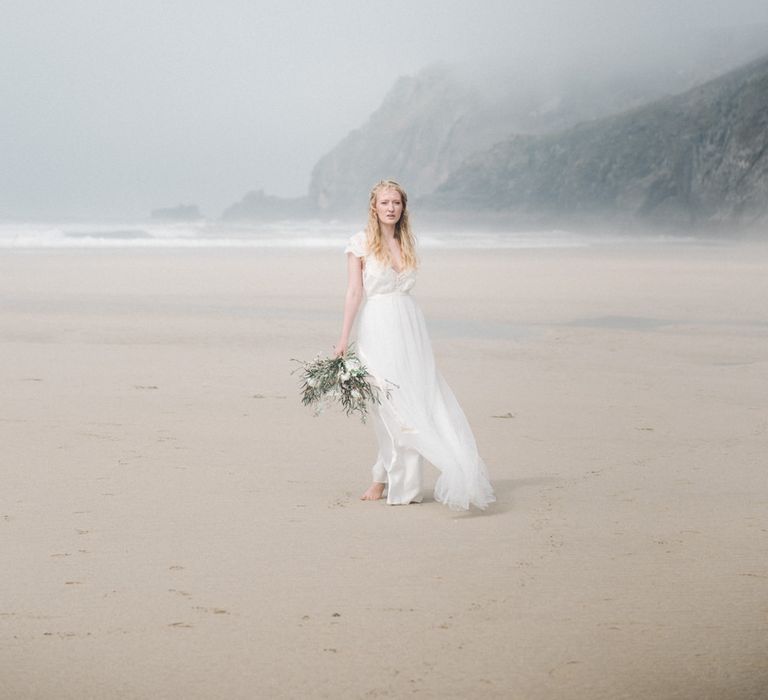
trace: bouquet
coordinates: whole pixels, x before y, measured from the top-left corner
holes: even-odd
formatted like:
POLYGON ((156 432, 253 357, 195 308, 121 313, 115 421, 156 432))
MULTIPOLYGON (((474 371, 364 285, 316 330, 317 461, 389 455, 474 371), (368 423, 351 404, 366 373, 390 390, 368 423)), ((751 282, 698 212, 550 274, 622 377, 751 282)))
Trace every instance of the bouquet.
POLYGON ((370 402, 381 403, 378 394, 379 388, 369 382, 367 370, 350 347, 344 355, 332 358, 324 358, 318 355, 311 361, 291 360, 302 365, 293 372, 301 370, 301 390, 303 406, 313 406, 315 417, 324 411, 329 401, 338 401, 347 415, 359 412, 361 421, 365 424, 370 402))

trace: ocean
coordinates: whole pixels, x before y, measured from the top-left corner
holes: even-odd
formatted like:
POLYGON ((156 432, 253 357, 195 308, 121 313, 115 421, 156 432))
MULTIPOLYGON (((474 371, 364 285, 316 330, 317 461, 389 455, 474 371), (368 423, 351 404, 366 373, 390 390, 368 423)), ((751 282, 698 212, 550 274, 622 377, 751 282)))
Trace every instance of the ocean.
MULTIPOLYGON (((204 221, 177 223, 151 221, 98 223, 90 222, 0 222, 0 249, 251 249, 266 248, 337 249, 344 246, 349 238, 361 226, 337 221, 288 221, 246 224, 204 221)), ((618 244, 629 241, 626 236, 588 235, 561 230, 517 231, 459 231, 441 232, 431 229, 417 235, 419 245, 424 248, 447 249, 489 249, 575 248, 604 244, 618 244)), ((660 241, 659 237, 642 239, 647 242, 660 241)), ((674 238, 678 243, 688 239, 674 238)))

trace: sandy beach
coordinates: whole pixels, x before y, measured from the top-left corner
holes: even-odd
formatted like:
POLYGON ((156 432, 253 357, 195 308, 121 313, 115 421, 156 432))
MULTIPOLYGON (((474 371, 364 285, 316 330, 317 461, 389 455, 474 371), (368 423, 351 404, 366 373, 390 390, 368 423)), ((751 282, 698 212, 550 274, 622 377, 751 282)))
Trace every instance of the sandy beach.
POLYGON ((425 252, 415 295, 428 320, 438 364, 468 415, 499 498, 486 512, 455 513, 432 501, 400 508, 360 501, 376 451, 372 427, 334 412, 315 418, 299 401, 291 360, 330 351, 340 331, 345 262, 340 250, 0 251, 0 477, 0 697, 10 699, 398 698, 641 699, 741 700, 768 696, 768 314, 768 244, 627 244, 568 249, 425 252))

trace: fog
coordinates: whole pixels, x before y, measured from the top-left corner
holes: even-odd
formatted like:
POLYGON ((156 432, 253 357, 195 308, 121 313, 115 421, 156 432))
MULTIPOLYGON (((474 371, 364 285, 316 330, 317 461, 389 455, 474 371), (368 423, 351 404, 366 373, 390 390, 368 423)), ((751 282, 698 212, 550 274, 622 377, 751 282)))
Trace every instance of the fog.
POLYGON ((685 38, 713 29, 768 22, 768 4, 763 0, 598 1, 486 0, 479 2, 425 0, 372 3, 335 0, 320 4, 281 0, 245 1, 159 2, 155 0, 46 2, 23 0, 3 3, 0 35, 0 218, 143 218, 153 208, 195 202, 211 218, 251 189, 263 189, 272 195, 295 196, 305 193, 313 164, 351 130, 363 123, 398 76, 412 73, 437 60, 474 66, 477 71, 511 67, 518 75, 553 68, 627 63, 665 47, 685 51, 685 38))

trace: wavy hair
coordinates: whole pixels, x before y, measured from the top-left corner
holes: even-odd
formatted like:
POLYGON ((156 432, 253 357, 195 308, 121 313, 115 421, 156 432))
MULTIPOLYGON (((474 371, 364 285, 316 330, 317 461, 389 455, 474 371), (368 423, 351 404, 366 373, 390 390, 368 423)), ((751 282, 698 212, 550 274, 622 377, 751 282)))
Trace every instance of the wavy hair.
POLYGON ((379 219, 376 210, 377 195, 383 190, 390 189, 397 191, 401 198, 403 207, 401 217, 395 225, 395 237, 400 244, 403 269, 413 269, 417 267, 418 262, 415 249, 415 237, 410 226, 407 208, 407 195, 400 184, 392 180, 381 180, 372 188, 370 195, 366 233, 368 248, 376 259, 389 265, 392 263, 389 251, 384 245, 379 219))

